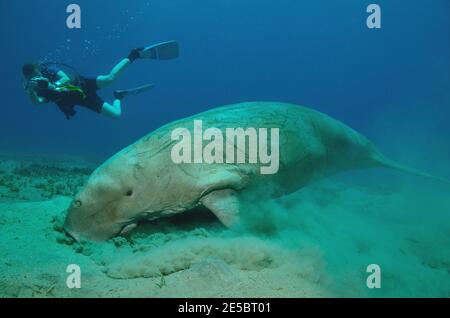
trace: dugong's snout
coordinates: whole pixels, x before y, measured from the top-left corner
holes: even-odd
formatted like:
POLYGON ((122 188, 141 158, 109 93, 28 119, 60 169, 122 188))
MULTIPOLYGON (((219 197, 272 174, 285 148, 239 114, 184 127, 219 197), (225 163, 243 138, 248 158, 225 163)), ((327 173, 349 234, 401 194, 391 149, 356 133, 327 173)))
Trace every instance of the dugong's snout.
POLYGON ((118 235, 123 230, 123 226, 115 222, 102 220, 100 222, 96 216, 99 214, 84 213, 84 211, 74 208, 69 208, 64 225, 64 231, 70 236, 77 241, 83 240, 84 239, 94 241, 104 241, 118 235))
POLYGON ((73 228, 68 224, 67 219, 64 225, 64 230, 65 234, 69 236, 75 240, 76 241, 80 241, 80 236, 75 230, 74 232, 73 228))

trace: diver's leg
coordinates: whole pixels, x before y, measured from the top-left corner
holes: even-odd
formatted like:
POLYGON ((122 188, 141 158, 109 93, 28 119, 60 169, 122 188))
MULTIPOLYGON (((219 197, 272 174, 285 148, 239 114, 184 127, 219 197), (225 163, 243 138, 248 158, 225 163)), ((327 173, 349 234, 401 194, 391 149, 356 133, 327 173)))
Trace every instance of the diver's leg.
POLYGON ((128 66, 132 63, 131 62, 129 58, 125 58, 121 61, 115 66, 114 67, 109 74, 105 75, 101 75, 97 77, 96 81, 98 89, 99 88, 104 88, 112 84, 122 73, 126 68, 128 66))
POLYGON ((121 100, 117 99, 115 99, 112 105, 106 102, 103 105, 101 110, 101 114, 113 118, 120 118, 122 113, 121 106, 121 100))

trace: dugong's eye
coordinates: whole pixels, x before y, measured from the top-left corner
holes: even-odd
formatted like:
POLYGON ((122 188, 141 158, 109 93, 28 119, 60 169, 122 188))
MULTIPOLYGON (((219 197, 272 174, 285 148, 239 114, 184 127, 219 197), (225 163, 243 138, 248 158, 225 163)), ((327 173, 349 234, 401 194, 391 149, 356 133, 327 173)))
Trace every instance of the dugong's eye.
POLYGON ((74 205, 76 208, 80 208, 82 206, 82 202, 80 200, 76 200, 75 202, 74 200, 74 205))
POLYGON ((129 189, 131 190, 129 190, 126 192, 126 196, 130 197, 131 196, 133 195, 133 190, 129 189))

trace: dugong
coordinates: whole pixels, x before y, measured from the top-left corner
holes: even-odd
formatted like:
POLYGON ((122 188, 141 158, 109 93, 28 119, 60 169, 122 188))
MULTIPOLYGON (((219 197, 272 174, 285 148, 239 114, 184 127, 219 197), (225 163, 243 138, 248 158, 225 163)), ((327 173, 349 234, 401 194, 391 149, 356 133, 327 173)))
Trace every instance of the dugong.
MULTIPOLYGON (((130 230, 141 220, 149 220, 180 213, 201 206, 211 211, 225 226, 230 227, 238 223, 240 212, 240 200, 243 194, 254 189, 267 192, 267 197, 276 197, 291 193, 315 181, 349 169, 383 167, 398 169, 425 177, 434 178, 430 175, 405 167, 385 158, 367 138, 340 122, 320 112, 301 106, 277 102, 249 102, 220 107, 170 123, 152 132, 113 156, 93 172, 83 189, 76 195, 69 208, 65 223, 65 231, 77 240, 84 239, 99 241, 106 240, 130 230), (174 163, 172 152, 177 143, 172 134, 178 129, 193 132, 195 120, 202 121, 203 129, 212 128, 223 132, 228 128, 278 128, 279 140, 268 148, 278 146, 279 152, 279 167, 274 174, 261 174, 261 163, 226 163, 184 163, 174 163)), ((243 152, 249 158, 248 148, 240 149, 234 145, 236 152, 243 152)), ((231 142, 225 138, 224 143, 231 142)))

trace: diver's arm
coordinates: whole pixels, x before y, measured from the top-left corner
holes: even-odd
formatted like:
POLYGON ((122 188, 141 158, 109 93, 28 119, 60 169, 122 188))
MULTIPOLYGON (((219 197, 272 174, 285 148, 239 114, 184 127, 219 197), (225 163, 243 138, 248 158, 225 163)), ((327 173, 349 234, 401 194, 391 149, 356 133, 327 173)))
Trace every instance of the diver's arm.
POLYGON ((66 73, 62 71, 58 71, 57 75, 59 76, 59 80, 56 82, 55 83, 56 86, 61 86, 71 81, 70 80, 69 76, 66 73))
POLYGON ((38 105, 42 104, 47 103, 47 100, 39 95, 36 90, 39 86, 38 81, 39 83, 40 78, 34 78, 29 81, 28 86, 26 89, 27 94, 33 104, 38 105))
POLYGON ((28 94, 32 103, 36 105, 40 105, 46 103, 47 101, 43 98, 38 96, 36 92, 33 90, 29 91, 28 90, 28 94))

